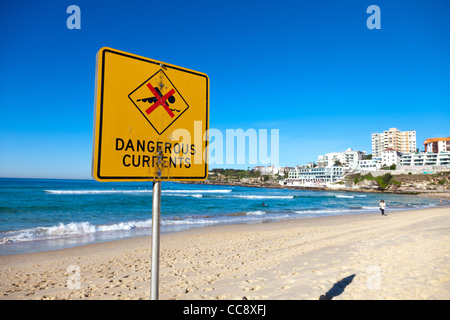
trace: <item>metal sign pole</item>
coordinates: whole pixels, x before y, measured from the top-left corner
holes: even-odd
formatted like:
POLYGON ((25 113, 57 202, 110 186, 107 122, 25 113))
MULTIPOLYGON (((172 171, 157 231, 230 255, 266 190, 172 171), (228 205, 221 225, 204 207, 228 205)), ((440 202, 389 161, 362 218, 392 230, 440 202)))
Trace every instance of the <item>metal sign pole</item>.
POLYGON ((152 215, 152 250, 151 273, 151 300, 158 300, 159 290, 159 262, 160 240, 160 220, 161 198, 161 181, 153 181, 153 192, 152 215))

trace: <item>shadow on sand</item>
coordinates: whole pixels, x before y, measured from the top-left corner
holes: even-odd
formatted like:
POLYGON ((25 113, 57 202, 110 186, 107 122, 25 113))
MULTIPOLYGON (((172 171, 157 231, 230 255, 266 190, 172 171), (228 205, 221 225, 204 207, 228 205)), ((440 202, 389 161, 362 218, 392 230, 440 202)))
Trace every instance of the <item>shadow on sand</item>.
POLYGON ((331 300, 335 297, 343 293, 345 289, 352 281, 355 276, 355 273, 351 275, 342 279, 334 284, 332 288, 327 292, 323 295, 320 296, 319 300, 331 300))

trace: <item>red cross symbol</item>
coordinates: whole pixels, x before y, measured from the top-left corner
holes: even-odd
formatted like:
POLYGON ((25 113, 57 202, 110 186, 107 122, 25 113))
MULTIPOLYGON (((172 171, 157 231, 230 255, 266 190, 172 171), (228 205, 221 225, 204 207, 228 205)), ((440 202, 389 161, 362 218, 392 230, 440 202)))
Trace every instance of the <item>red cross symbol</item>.
POLYGON ((166 103, 166 100, 170 97, 175 93, 175 89, 171 89, 168 93, 163 96, 158 93, 150 82, 149 84, 148 82, 147 86, 151 91, 157 100, 153 105, 146 110, 146 113, 149 114, 156 109, 159 105, 163 106, 166 111, 172 119, 174 116, 174 114, 170 109, 166 103))

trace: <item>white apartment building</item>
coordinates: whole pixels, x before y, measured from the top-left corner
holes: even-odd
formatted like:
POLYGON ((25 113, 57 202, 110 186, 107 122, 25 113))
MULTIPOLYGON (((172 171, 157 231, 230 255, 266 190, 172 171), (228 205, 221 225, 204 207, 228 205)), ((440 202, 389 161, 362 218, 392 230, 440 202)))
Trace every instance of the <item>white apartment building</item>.
POLYGON ((289 184, 306 185, 312 185, 310 186, 318 185, 335 182, 339 180, 343 176, 344 172, 344 167, 325 167, 305 168, 297 167, 293 170, 289 171, 288 178, 286 182, 289 184))
POLYGON ((372 157, 380 157, 383 150, 390 148, 397 151, 401 153, 407 153, 416 152, 416 134, 415 130, 409 131, 400 131, 396 128, 390 128, 390 129, 381 133, 372 133, 372 157))
POLYGON ((376 171, 381 169, 382 165, 381 163, 382 163, 381 159, 377 158, 376 159, 364 160, 359 160, 358 163, 357 170, 360 171, 376 171))
POLYGON ((340 162, 342 166, 347 167, 352 169, 356 169, 358 165, 358 161, 362 159, 366 152, 351 150, 353 149, 349 148, 345 151, 341 152, 336 152, 328 153, 324 155, 318 155, 318 167, 333 167, 336 161, 340 162))
POLYGON ((401 154, 397 151, 391 148, 390 148, 383 150, 381 153, 381 165, 384 166, 398 165, 400 164, 401 154))
POLYGON ((437 153, 427 152, 414 153, 404 154, 401 156, 400 163, 401 166, 445 166, 450 165, 450 152, 445 151, 437 153))

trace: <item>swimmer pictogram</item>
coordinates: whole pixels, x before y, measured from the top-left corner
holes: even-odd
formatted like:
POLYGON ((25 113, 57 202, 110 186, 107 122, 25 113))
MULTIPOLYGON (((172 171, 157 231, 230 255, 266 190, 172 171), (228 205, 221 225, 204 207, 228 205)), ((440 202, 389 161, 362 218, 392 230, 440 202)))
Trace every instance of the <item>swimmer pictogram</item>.
POLYGON ((188 109, 188 105, 174 85, 170 80, 163 70, 160 70, 149 78, 132 92, 128 95, 130 99, 149 123, 156 131, 160 135, 188 109))
POLYGON ((158 87, 153 87, 149 84, 148 83, 148 87, 154 95, 154 97, 151 97, 137 100, 138 102, 141 101, 145 102, 154 103, 151 107, 146 110, 146 113, 149 114, 160 105, 164 107, 171 117, 175 116, 174 115, 172 111, 175 111, 180 112, 180 110, 169 108, 166 103, 167 102, 171 103, 172 105, 175 101, 175 97, 172 95, 176 92, 173 89, 167 94, 163 96, 161 92, 158 87))

